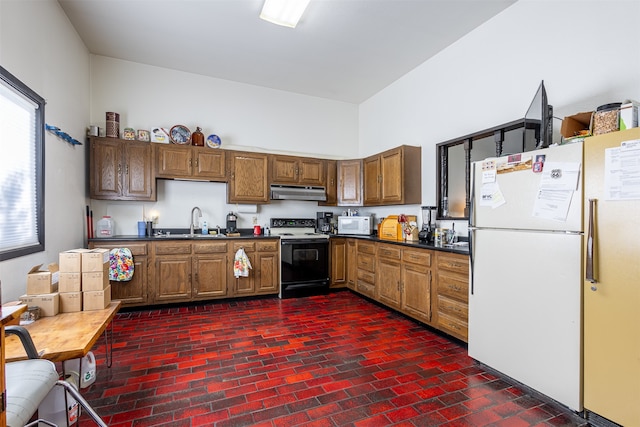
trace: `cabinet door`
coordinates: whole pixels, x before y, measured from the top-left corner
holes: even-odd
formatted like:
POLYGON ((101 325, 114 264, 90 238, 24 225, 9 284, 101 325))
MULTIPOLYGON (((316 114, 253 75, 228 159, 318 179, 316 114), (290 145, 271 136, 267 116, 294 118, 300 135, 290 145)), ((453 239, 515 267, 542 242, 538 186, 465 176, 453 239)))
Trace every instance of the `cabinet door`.
POLYGON ((121 300, 124 305, 139 305, 146 304, 148 301, 147 288, 148 290, 147 268, 148 258, 145 256, 138 256, 134 255, 134 274, 131 280, 126 282, 122 282, 110 281, 111 289, 111 296, 112 300, 121 300))
POLYGON ((379 258, 378 263, 378 267, 376 272, 376 276, 378 293, 378 298, 381 302, 399 310, 401 301, 400 294, 400 279, 401 273, 400 262, 391 260, 384 258, 379 258))
POLYGON ((216 150, 208 148, 192 148, 193 152, 194 162, 193 175, 197 178, 205 178, 212 181, 226 181, 226 173, 225 152, 222 150, 216 150))
POLYGON ((273 183, 293 184, 298 182, 298 161, 296 157, 286 156, 280 156, 275 155, 271 156, 271 165, 272 175, 271 179, 273 183))
MULTIPOLYGON (((380 154, 380 174, 381 178, 380 189, 380 202, 385 203, 402 202, 404 181, 402 172, 403 158, 401 149, 397 149, 380 154)), ((420 180, 420 176, 415 177, 410 178, 420 180)))
POLYGON ((123 145, 123 158, 124 170, 122 176, 123 189, 122 192, 122 199, 131 200, 156 200, 155 183, 155 176, 153 172, 152 155, 152 147, 150 143, 130 141, 123 145))
POLYGON ((337 161, 333 160, 328 160, 325 162, 326 168, 326 182, 325 180, 326 195, 327 199, 323 202, 318 202, 319 206, 337 206, 337 161))
POLYGON ((356 254, 357 254, 356 247, 356 239, 347 239, 347 277, 347 286, 351 289, 355 290, 356 286, 357 275, 357 271, 356 254))
POLYGON ((382 177, 381 175, 380 160, 380 156, 375 156, 364 159, 363 164, 364 186, 363 195, 363 203, 366 205, 374 205, 380 203, 380 189, 382 177))
POLYGON ((330 243, 330 256, 331 274, 330 272, 331 283, 330 287, 335 288, 344 287, 347 282, 347 246, 346 239, 342 238, 331 238, 330 243))
POLYGON ((192 151, 190 146, 186 146, 171 144, 166 145, 158 145, 156 149, 156 176, 159 177, 171 178, 180 177, 191 177, 192 173, 192 151))
POLYGON ((248 277, 240 277, 236 278, 232 275, 234 282, 234 296, 247 296, 256 294, 256 282, 255 278, 256 274, 256 266, 255 262, 256 260, 255 253, 251 252, 245 252, 253 268, 249 270, 249 274, 248 277))
POLYGON ((267 203, 269 199, 268 172, 268 158, 266 154, 243 152, 230 153, 230 169, 231 173, 228 185, 228 203, 267 203))
POLYGON ((337 162, 337 202, 338 206, 362 206, 362 160, 346 160, 337 162))
POLYGON ((122 166, 122 156, 121 145, 119 141, 114 139, 98 138, 100 139, 91 139, 90 162, 90 197, 98 199, 116 199, 120 197, 122 193, 121 182, 122 166))
POLYGON ((193 262, 194 279, 193 282, 193 297, 201 299, 204 298, 215 298, 227 296, 228 292, 228 271, 231 265, 231 261, 226 253, 214 255, 201 255, 194 257, 193 262))
POLYGON ((168 256, 156 257, 155 262, 155 302, 167 302, 186 301, 191 298, 192 280, 192 275, 191 260, 189 256, 177 256, 168 256))
POLYGON ((325 160, 309 158, 300 158, 298 162, 298 183, 303 185, 322 186, 325 184, 325 160))
POLYGON ((257 269, 256 274, 256 288, 255 290, 257 294, 263 294, 278 293, 279 289, 279 256, 277 252, 271 252, 267 253, 258 253, 256 257, 257 265, 253 267, 257 269))
POLYGON ((431 290, 432 274, 430 269, 424 266, 404 263, 401 272, 402 294, 402 302, 401 306, 402 310, 411 316, 426 322, 431 322, 431 290))

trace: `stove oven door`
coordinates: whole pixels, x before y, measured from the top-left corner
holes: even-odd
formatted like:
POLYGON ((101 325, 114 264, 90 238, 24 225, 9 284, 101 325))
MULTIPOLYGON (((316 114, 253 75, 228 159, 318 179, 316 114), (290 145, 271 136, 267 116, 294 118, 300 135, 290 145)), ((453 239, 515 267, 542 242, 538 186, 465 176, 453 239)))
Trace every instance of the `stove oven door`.
POLYGON ((306 287, 329 286, 329 244, 328 239, 310 239, 306 240, 296 239, 283 239, 281 242, 281 280, 283 292, 289 289, 293 289, 306 287))

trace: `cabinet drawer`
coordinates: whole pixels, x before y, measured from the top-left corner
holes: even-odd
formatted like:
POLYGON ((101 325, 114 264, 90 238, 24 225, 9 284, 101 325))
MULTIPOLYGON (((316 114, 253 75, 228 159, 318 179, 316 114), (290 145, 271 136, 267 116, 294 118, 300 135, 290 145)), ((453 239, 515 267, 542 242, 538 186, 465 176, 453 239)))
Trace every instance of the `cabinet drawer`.
POLYGON ((356 287, 356 291, 373 298, 375 297, 375 286, 370 283, 360 280, 358 280, 357 283, 356 287))
POLYGON ((442 295, 459 300, 459 301, 468 302, 468 282, 466 278, 462 279, 456 276, 439 273, 438 278, 438 295, 442 295))
POLYGON ((389 259, 397 260, 401 260, 401 248, 398 246, 381 244, 378 248, 378 256, 389 259))
POLYGON ((455 317, 451 317, 445 314, 439 314, 438 319, 438 325, 443 331, 466 341, 468 340, 468 326, 467 322, 465 322, 455 317))
POLYGON ((467 323, 468 319, 468 306, 466 303, 458 301, 448 298, 444 296, 438 296, 438 312, 461 320, 467 323))
POLYGON ((462 274, 468 277, 469 269, 468 258, 464 257, 458 257, 451 255, 443 255, 439 254, 437 261, 437 266, 439 270, 445 270, 462 274))
POLYGON ((254 241, 235 241, 237 242, 233 242, 233 251, 234 253, 238 250, 242 248, 246 252, 252 252, 256 250, 256 242, 254 241))
POLYGON ((160 243, 155 243, 155 255, 163 255, 186 254, 191 254, 191 243, 171 242, 164 242, 160 243))
POLYGON ((358 282, 364 281, 372 285, 375 283, 375 276, 373 273, 362 270, 359 269, 357 273, 358 282))
POLYGON ((277 251, 281 243, 277 240, 271 240, 269 241, 261 241, 257 242, 257 250, 260 252, 270 252, 277 251))
POLYGON ((360 253, 364 253, 368 254, 375 255, 375 244, 371 242, 366 242, 358 241, 357 248, 358 252, 360 253))
POLYGON ((402 258, 403 262, 421 265, 429 267, 431 266, 431 252, 424 250, 406 249, 402 249, 402 258))
POLYGON ((375 257, 370 255, 363 255, 359 254, 357 258, 357 265, 358 269, 366 270, 367 271, 373 273, 375 272, 375 257))
POLYGON ((103 248, 107 249, 122 248, 130 248, 132 255, 147 255, 147 244, 143 243, 116 242, 111 242, 110 244, 94 243, 96 242, 90 244, 90 248, 103 248))
POLYGON ((209 242, 205 243, 194 243, 193 248, 195 254, 218 253, 223 253, 227 252, 228 248, 227 242, 209 242))

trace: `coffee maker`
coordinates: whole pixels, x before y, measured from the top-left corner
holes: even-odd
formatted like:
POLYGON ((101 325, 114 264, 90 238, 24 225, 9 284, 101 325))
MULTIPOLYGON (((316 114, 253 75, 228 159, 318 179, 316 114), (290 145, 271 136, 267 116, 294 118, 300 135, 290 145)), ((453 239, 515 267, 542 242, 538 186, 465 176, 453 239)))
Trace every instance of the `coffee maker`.
POLYGON ((226 217, 226 234, 238 232, 237 231, 237 215, 232 212, 230 212, 226 217))
POLYGON ((321 233, 328 234, 332 232, 332 224, 331 224, 333 217, 333 212, 317 212, 316 221, 316 232, 321 233))

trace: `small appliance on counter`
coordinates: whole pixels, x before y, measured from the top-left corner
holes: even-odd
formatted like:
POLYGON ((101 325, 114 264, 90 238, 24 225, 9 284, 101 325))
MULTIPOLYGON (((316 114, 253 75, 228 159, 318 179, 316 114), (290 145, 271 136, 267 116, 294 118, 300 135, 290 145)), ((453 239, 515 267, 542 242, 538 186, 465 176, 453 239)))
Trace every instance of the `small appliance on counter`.
POLYGON ((371 216, 338 216, 338 234, 361 235, 371 235, 373 231, 373 220, 371 216))
POLYGON ((237 216, 235 213, 231 212, 226 216, 226 232, 227 236, 229 236, 233 234, 238 232, 237 227, 237 216))
POLYGON ((317 212, 316 217, 316 232, 319 233, 329 234, 332 232, 332 228, 333 212, 317 212))
POLYGON ((433 236, 435 228, 435 214, 437 210, 437 206, 422 206, 422 228, 418 235, 419 241, 425 243, 429 243, 433 241, 433 236))
POLYGON ((399 215, 389 215, 378 225, 378 238, 385 240, 393 240, 398 241, 409 240, 413 240, 413 234, 407 237, 403 231, 404 223, 416 223, 418 218, 414 215, 403 215, 403 223, 399 219, 399 215))

